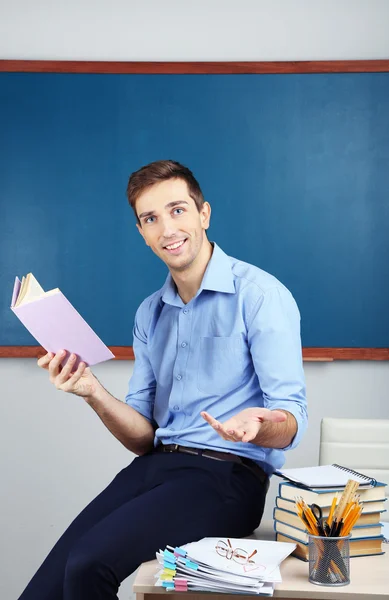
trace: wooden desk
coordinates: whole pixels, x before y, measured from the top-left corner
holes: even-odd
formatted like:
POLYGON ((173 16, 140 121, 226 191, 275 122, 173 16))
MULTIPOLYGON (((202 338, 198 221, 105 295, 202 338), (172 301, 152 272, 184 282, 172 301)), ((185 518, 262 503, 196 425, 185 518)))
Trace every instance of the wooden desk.
MULTIPOLYGON (((385 555, 366 557, 355 557, 350 560, 350 584, 342 587, 317 586, 308 582, 308 564, 294 557, 287 558, 281 565, 282 583, 276 585, 273 598, 282 599, 296 598, 310 600, 389 600, 389 551, 385 555)), ((160 600, 159 595, 164 593, 165 600, 212 600, 216 596, 225 600, 236 600, 239 595, 179 592, 167 593, 164 588, 154 586, 155 581, 154 576, 157 569, 157 561, 153 560, 141 565, 136 575, 133 588, 137 600, 160 600)), ((240 595, 241 600, 246 599, 247 595, 240 595)))

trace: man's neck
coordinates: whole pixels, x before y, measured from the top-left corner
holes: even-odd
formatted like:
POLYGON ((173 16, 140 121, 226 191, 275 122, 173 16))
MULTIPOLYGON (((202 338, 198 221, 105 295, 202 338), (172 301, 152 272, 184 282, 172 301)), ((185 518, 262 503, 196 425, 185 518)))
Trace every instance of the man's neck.
POLYGON ((199 289, 205 273, 208 264, 213 252, 213 247, 206 237, 199 254, 189 268, 182 272, 170 271, 172 277, 176 285, 178 293, 184 303, 187 304, 197 293, 199 289))

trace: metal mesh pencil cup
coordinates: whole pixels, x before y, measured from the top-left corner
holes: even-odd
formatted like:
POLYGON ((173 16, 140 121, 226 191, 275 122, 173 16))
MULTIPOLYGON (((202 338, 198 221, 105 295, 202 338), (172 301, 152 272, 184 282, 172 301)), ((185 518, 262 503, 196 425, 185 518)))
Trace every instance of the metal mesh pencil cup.
POLYGON ((336 586, 343 586, 350 583, 350 535, 341 537, 314 536, 309 534, 309 581, 317 585, 336 586))

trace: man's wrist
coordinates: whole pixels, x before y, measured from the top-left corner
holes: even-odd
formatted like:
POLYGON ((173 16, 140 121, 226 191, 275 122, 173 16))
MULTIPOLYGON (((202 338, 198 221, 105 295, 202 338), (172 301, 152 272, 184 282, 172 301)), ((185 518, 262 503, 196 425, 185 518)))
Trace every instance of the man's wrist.
POLYGON ((106 396, 107 396, 107 392, 100 383, 97 383, 95 388, 92 392, 92 393, 88 395, 83 397, 86 403, 93 407, 95 407, 103 403, 106 396))
POLYGON ((298 424, 294 415, 288 411, 283 409, 273 409, 285 413, 287 420, 279 423, 263 422, 259 431, 256 437, 252 442, 256 445, 266 447, 278 449, 282 449, 288 446, 293 441, 298 429, 298 424))

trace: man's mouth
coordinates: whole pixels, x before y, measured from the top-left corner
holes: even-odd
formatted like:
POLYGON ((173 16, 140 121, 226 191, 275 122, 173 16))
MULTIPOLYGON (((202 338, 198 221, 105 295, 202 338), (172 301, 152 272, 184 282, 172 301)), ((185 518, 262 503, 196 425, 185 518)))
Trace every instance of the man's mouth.
POLYGON ((164 249, 168 251, 171 254, 178 254, 185 243, 186 241, 186 239, 182 240, 180 240, 171 244, 164 246, 164 249))

